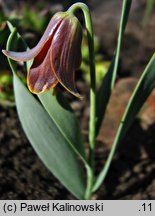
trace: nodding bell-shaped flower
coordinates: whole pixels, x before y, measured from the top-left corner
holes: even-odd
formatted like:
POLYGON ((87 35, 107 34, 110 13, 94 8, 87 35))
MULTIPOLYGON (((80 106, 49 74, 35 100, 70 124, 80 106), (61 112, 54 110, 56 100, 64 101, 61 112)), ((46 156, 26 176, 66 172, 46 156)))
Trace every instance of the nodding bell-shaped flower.
POLYGON ((80 97, 76 89, 75 84, 75 70, 80 66, 81 60, 81 49, 82 33, 82 29, 80 23, 76 17, 68 12, 57 12, 53 17, 47 27, 42 37, 36 46, 28 51, 22 52, 7 51, 5 50, 2 51, 6 56, 16 61, 20 61, 24 62, 29 60, 33 60, 31 67, 28 72, 27 79, 27 83, 30 91, 36 94, 43 93, 56 86, 58 82, 62 84, 69 92, 78 97, 80 97))

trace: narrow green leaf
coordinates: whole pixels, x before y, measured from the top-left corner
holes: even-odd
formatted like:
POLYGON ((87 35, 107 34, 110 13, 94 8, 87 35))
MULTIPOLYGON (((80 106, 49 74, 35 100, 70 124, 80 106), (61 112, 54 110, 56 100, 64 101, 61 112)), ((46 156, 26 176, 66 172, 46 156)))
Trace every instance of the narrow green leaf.
MULTIPOLYGON (((16 103, 18 114, 23 127, 26 134, 36 152, 43 162, 47 167, 61 182, 70 191, 78 198, 81 199, 84 197, 85 189, 85 185, 82 173, 81 174, 80 164, 74 151, 67 139, 64 136, 60 129, 56 123, 45 110, 41 105, 35 98, 27 89, 16 75, 16 63, 9 59, 8 60, 13 72, 14 82, 14 87, 16 103)), ((12 32, 8 40, 7 46, 7 50, 12 50, 12 46, 19 38, 19 34, 17 34, 15 29, 12 29, 12 32)), ((62 121, 66 121, 63 118, 62 121)), ((78 140, 78 137, 75 138, 78 140)), ((73 128, 75 127, 73 124, 73 128)), ((75 133, 73 130, 73 134, 75 133)))
POLYGON ((116 150, 116 148, 123 138, 129 128, 133 122, 137 114, 141 108, 148 97, 155 86, 155 54, 154 54, 143 73, 129 101, 121 121, 118 130, 109 155, 105 165, 101 171, 96 181, 94 186, 93 191, 97 190, 102 183, 105 178, 110 166, 113 157, 116 150))
POLYGON ((118 38, 117 47, 114 55, 110 66, 108 71, 105 77, 98 92, 97 93, 97 125, 96 123, 97 130, 96 128, 97 133, 95 134, 98 134, 102 121, 102 120, 104 117, 107 105, 113 88, 115 83, 118 66, 120 53, 120 50, 125 29, 129 14, 132 1, 133 0, 123 0, 122 12, 121 15, 119 31, 118 38))

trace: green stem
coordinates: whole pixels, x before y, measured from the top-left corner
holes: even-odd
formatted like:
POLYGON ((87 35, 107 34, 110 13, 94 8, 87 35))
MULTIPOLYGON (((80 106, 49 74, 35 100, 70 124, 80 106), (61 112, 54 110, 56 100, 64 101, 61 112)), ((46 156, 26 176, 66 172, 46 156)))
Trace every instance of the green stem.
POLYGON ((90 12, 88 8, 85 4, 81 3, 74 3, 68 10, 69 12, 74 13, 79 9, 83 11, 85 22, 86 29, 87 33, 88 44, 89 50, 90 70, 90 81, 91 79, 90 88, 90 111, 89 130, 89 164, 92 169, 90 173, 90 171, 91 170, 87 169, 87 181, 86 198, 89 198, 92 192, 92 188, 94 179, 94 152, 96 137, 96 83, 95 64, 94 44, 94 36, 93 31, 92 20, 90 12))
POLYGON ((86 200, 91 199, 93 185, 94 179, 94 173, 91 167, 90 166, 86 166, 87 176, 87 185, 84 198, 86 200))

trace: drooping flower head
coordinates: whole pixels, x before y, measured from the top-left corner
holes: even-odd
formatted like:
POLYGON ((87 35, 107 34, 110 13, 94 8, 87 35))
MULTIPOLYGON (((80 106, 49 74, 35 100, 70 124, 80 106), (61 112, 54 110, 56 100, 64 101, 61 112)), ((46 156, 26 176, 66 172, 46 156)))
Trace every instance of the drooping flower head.
POLYGON ((62 84, 66 89, 74 95, 78 97, 80 96, 77 91, 75 85, 75 70, 80 66, 81 60, 81 49, 82 33, 82 29, 80 23, 77 18, 73 15, 67 12, 57 12, 53 17, 47 27, 42 37, 38 43, 35 47, 27 51, 23 52, 19 52, 9 51, 3 50, 3 53, 10 58, 16 61, 20 61, 24 62, 30 60, 34 60, 28 72, 27 79, 27 83, 30 91, 36 94, 43 93, 56 86, 58 82, 62 84))

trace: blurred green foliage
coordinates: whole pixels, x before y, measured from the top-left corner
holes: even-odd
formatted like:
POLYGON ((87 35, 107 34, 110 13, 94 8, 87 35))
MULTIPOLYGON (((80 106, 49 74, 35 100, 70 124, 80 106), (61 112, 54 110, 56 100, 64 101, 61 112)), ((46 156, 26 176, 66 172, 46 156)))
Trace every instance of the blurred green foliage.
POLYGON ((29 29, 29 28, 33 27, 33 28, 35 31, 40 33, 40 31, 41 33, 43 29, 46 24, 46 16, 40 16, 40 14, 36 12, 32 9, 31 10, 30 6, 26 6, 23 11, 23 19, 22 17, 21 25, 25 28, 29 29))
MULTIPOLYGON (((95 53, 95 57, 96 75, 96 82, 98 87, 100 85, 102 80, 106 73, 110 64, 110 61, 108 61, 104 60, 104 56, 100 54, 99 55, 100 45, 99 40, 95 35, 94 41, 95 53)), ((90 84, 90 78, 89 55, 89 50, 88 50, 86 34, 84 34, 83 38, 81 51, 82 53, 82 61, 80 69, 82 70, 82 74, 85 81, 89 84, 90 84)))
POLYGON ((155 7, 155 0, 148 0, 146 1, 146 5, 143 21, 143 26, 146 27, 149 21, 150 17, 152 14, 155 7))
POLYGON ((8 74, 8 73, 4 71, 5 72, 0 72, 0 104, 3 105, 12 105, 10 106, 14 105, 14 100, 13 89, 12 80, 13 82, 12 74, 8 74))
POLYGON ((0 47, 5 43, 8 36, 8 30, 7 30, 5 21, 6 19, 3 11, 1 9, 0 11, 0 47))

